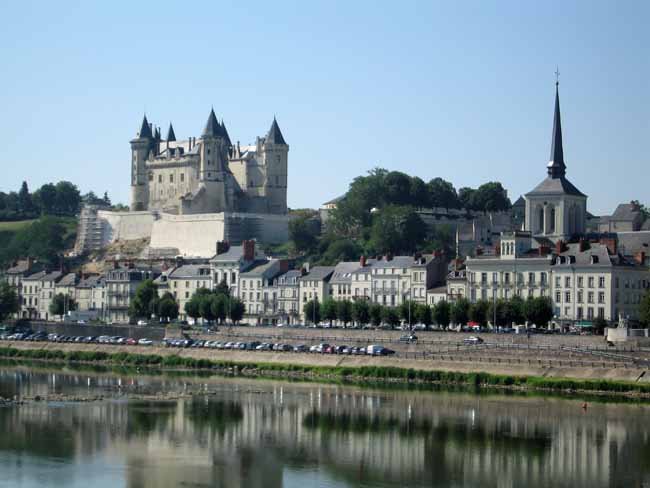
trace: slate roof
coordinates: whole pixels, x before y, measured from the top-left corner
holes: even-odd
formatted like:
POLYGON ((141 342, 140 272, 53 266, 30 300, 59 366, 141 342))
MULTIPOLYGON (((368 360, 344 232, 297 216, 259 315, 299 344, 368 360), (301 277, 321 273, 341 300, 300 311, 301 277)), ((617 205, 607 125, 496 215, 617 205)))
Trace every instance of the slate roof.
POLYGON ((57 284, 57 286, 75 286, 78 280, 77 277, 78 276, 74 273, 69 273, 67 274, 61 278, 57 284))
POLYGON ((22 261, 18 261, 16 265, 10 268, 6 271, 6 274, 22 274, 28 272, 30 269, 29 264, 27 260, 20 260, 22 261))
POLYGON ((621 253, 627 255, 633 255, 640 251, 650 253, 650 231, 639 231, 635 232, 617 232, 618 248, 621 253))
POLYGON ((278 125, 275 116, 269 131, 266 136, 265 141, 270 143, 277 144, 287 145, 284 138, 278 125))
POLYGON ((222 128, 217 119, 213 109, 211 109, 206 125, 202 134, 202 137, 217 137, 222 135, 222 128))
POLYGON ((525 206, 525 199, 521 196, 512 204, 513 207, 524 206, 525 206))
POLYGON ((252 267, 245 272, 240 273, 240 278, 249 278, 258 277, 269 278, 274 276, 272 275, 280 273, 279 272, 278 260, 259 260, 254 263, 252 267))
POLYGON ((431 288, 427 290, 427 294, 440 294, 442 293, 446 294, 447 293, 447 289, 446 285, 442 285, 437 287, 431 288))
POLYGON ((630 203, 625 204, 619 204, 610 218, 610 220, 625 221, 633 221, 637 219, 640 213, 640 212, 636 206, 630 203))
POLYGON ((304 280, 314 280, 318 281, 326 279, 330 277, 334 271, 334 267, 330 266, 316 266, 311 268, 309 272, 301 278, 304 280))
POLYGON ((77 288, 91 288, 99 284, 100 284, 103 279, 103 277, 99 275, 91 275, 79 281, 78 285, 77 283, 77 288))
POLYGON ((140 130, 138 133, 138 137, 141 138, 152 138, 151 128, 147 119, 146 115, 144 115, 140 130))
POLYGON ((170 122, 168 131, 167 135, 166 140, 170 142, 174 142, 176 141, 176 137, 171 122, 170 122))
POLYGON ((40 271, 32 274, 24 278, 24 280, 31 280, 38 281, 40 280, 48 274, 44 271, 40 271))
POLYGON ((352 275, 357 269, 361 267, 359 261, 354 261, 350 262, 340 262, 335 266, 330 283, 334 284, 341 283, 351 283, 352 279, 352 275))
POLYGON ((528 196, 533 196, 537 194, 550 195, 559 195, 563 194, 567 195, 586 196, 581 192, 567 179, 563 176, 555 178, 548 176, 530 192, 525 195, 528 196))
POLYGON ((177 267, 168 275, 168 279, 210 279, 211 277, 210 268, 208 264, 188 264, 177 267))
POLYGON ((214 256, 211 261, 220 262, 238 261, 242 258, 243 254, 243 245, 236 245, 231 247, 225 252, 214 256))
POLYGON ((608 267, 612 266, 607 246, 597 243, 592 243, 589 248, 582 252, 579 251, 579 244, 577 243, 567 244, 567 250, 555 257, 554 262, 555 266, 569 265, 569 264, 577 266, 587 266, 608 267), (557 257, 561 257, 565 258, 565 262, 561 262, 557 257), (597 260, 592 262, 592 256, 597 260))
POLYGON ((554 116, 551 150, 548 167, 548 175, 554 178, 564 177, 566 170, 566 166, 564 161, 562 137, 561 122, 559 99, 559 87, 557 82, 556 85, 556 90, 554 116))

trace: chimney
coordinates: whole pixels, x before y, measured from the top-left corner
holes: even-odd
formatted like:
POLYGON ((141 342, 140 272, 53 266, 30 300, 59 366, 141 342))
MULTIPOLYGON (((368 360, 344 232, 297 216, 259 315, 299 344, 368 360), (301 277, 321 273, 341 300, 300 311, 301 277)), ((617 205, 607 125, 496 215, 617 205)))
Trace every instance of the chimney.
POLYGON ((310 269, 310 264, 311 263, 307 262, 305 263, 304 263, 301 269, 301 276, 304 276, 309 273, 310 269))
POLYGON ((609 237, 601 237, 599 241, 600 243, 601 244, 606 246, 610 255, 616 255, 617 253, 617 241, 616 237, 611 237, 607 236, 609 237))
POLYGON ((366 265, 366 257, 365 255, 361 255, 359 264, 360 264, 361 267, 365 267, 366 265))
POLYGON ((476 249, 476 255, 479 256, 483 255, 483 251, 482 247, 478 246, 476 249))
POLYGON ((586 249, 586 243, 584 239, 585 238, 580 238, 579 243, 579 252, 584 252, 586 249))
POLYGON ((183 265, 184 264, 184 260, 182 256, 177 256, 175 262, 176 267, 179 267, 183 265))
POLYGON ((279 259, 279 264, 280 272, 285 273, 289 270, 289 264, 288 260, 284 259, 280 260, 279 259))
POLYGON ((246 261, 253 261, 255 257, 255 241, 253 240, 245 240, 242 242, 243 248, 243 259, 246 261))
POLYGON ((495 256, 500 256, 501 254, 501 244, 500 240, 496 241, 495 240, 494 251, 495 256))
POLYGON ((635 257, 635 261, 640 265, 644 265, 645 263, 645 258, 646 256, 644 251, 640 251, 636 253, 635 257))
POLYGON ((543 245, 538 248, 539 254, 539 255, 543 257, 551 253, 549 252, 551 251, 549 247, 544 245, 543 245))
POLYGON ((555 248, 556 254, 560 254, 566 250, 566 248, 565 244, 563 240, 558 240, 556 243, 556 250, 555 248))
POLYGON ((217 255, 223 254, 224 253, 228 251, 230 247, 229 243, 226 241, 218 241, 216 245, 216 251, 217 255))
POLYGON ((388 253, 384 256, 384 260, 387 261, 387 262, 392 260, 393 258, 392 252, 391 254, 390 252, 388 253))

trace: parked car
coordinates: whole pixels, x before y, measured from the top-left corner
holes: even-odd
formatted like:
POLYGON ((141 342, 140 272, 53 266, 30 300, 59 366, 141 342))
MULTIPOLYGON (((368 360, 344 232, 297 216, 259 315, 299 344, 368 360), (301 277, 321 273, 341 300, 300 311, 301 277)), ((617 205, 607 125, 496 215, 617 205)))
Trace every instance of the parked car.
POLYGON ((399 342, 410 343, 412 343, 417 342, 418 338, 415 334, 412 334, 408 335, 408 334, 400 337, 399 342))
POLYGON ((259 351, 268 351, 272 350, 272 344, 267 343, 263 343, 259 345, 258 345, 255 349, 259 351))
POLYGON ((300 353, 307 352, 308 350, 306 345, 300 344, 302 345, 297 345, 293 347, 294 352, 300 353))
POLYGON ((474 336, 470 336, 470 337, 463 339, 463 343, 467 345, 471 345, 480 344, 484 342, 482 338, 474 336))
POLYGON ((153 345, 153 341, 149 339, 145 338, 141 338, 143 339, 138 340, 138 345, 143 346, 149 346, 153 345))

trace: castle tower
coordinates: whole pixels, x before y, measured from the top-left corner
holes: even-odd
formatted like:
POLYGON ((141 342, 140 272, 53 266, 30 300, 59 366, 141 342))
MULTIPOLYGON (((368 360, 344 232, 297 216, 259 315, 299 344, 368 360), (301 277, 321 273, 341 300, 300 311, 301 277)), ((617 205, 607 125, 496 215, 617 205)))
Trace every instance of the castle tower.
POLYGON ((229 146, 224 127, 219 123, 212 108, 202 135, 199 150, 200 157, 199 178, 199 185, 205 190, 205 211, 218 212, 229 209, 229 200, 226 195, 226 187, 225 182, 227 175, 229 146))
POLYGON ((284 138, 275 117, 266 136, 263 141, 262 150, 266 176, 265 177, 265 193, 268 200, 268 209, 269 213, 278 214, 287 214, 287 186, 288 164, 288 155, 289 147, 284 138))
POLYGON ((146 210, 148 206, 148 194, 146 163, 150 153, 154 150, 155 140, 149 123, 145 115, 142 122, 140 130, 135 138, 130 141, 132 154, 131 169, 131 211, 137 211, 146 210))
POLYGON ((543 236, 554 241, 565 240, 585 232, 586 226, 586 206, 587 196, 578 190, 566 177, 566 165, 564 160, 559 95, 559 83, 556 81, 556 87, 553 128, 551 146, 550 160, 547 165, 547 177, 534 189, 525 195, 525 229, 536 236, 543 236))

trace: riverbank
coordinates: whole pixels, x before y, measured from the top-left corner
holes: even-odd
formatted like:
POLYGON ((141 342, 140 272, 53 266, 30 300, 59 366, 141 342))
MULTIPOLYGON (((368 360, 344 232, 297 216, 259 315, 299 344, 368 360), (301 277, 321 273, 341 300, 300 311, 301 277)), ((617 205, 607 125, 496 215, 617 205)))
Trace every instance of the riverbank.
POLYGON ((331 381, 405 383, 489 386, 517 390, 530 390, 616 394, 650 398, 650 379, 645 370, 633 368, 581 367, 567 367, 563 368, 528 365, 516 368, 504 365, 468 362, 454 362, 375 357, 251 352, 192 349, 171 349, 159 347, 111 346, 84 344, 64 344, 7 342, 0 349, 0 357, 56 362, 70 362, 170 369, 213 370, 253 377, 262 376, 331 381))

